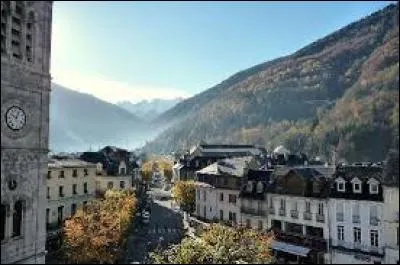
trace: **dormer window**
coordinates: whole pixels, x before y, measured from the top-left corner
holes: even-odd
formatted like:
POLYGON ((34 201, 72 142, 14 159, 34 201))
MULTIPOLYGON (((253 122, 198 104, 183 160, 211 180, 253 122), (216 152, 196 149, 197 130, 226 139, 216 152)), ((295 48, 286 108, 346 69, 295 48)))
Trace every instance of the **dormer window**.
POLYGON ((264 187, 262 182, 260 180, 257 184, 257 185, 256 189, 257 193, 263 193, 263 191, 264 187))
POLYGON ((253 188, 253 182, 252 181, 248 181, 248 183, 246 189, 247 192, 252 192, 253 188))
POLYGON ((379 192, 379 182, 373 178, 372 178, 367 182, 369 185, 369 190, 370 194, 378 194, 379 192))
POLYGON ((353 192, 356 193, 360 193, 362 192, 362 188, 361 184, 362 184, 361 180, 357 178, 355 178, 351 181, 353 185, 353 192))
POLYGON ((336 180, 337 190, 339 192, 345 192, 345 180, 343 178, 339 178, 336 180))

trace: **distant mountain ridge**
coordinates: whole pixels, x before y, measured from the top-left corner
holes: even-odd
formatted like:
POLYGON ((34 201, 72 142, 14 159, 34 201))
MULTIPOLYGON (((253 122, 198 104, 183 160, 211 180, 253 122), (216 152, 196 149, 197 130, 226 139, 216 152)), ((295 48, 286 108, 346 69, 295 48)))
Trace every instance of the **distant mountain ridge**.
POLYGON ((203 140, 209 143, 250 143, 261 144, 269 148, 282 144, 295 152, 303 151, 313 155, 320 154, 331 160, 334 152, 337 158, 350 161, 369 160, 383 160, 390 147, 398 145, 399 55, 399 3, 389 5, 385 8, 347 26, 301 49, 293 54, 260 64, 236 74, 212 88, 179 103, 159 116, 153 121, 153 125, 161 126, 170 125, 167 130, 144 147, 144 151, 159 153, 166 153, 188 148, 195 143, 203 140))
POLYGON ((172 99, 163 99, 143 100, 137 103, 133 103, 128 101, 117 102, 116 105, 130 112, 140 118, 144 120, 151 120, 155 118, 160 114, 175 106, 178 103, 184 99, 182 98, 176 98, 172 99))
POLYGON ((148 125, 141 119, 129 112, 115 105, 99 99, 91 95, 82 93, 69 89, 52 82, 52 88, 50 106, 50 137, 49 139, 51 151, 56 152, 85 151, 91 147, 95 149, 107 145, 115 145, 123 147, 136 147, 142 145, 148 136, 148 125))

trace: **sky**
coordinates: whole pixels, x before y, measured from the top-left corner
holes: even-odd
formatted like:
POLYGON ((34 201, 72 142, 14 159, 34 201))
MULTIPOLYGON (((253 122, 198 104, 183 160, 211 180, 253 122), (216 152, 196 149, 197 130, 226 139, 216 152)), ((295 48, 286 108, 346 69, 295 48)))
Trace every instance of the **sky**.
POLYGON ((237 72, 266 61, 293 53, 306 45, 386 6, 393 1, 315 2, 169 2, 98 1, 55 1, 53 9, 51 70, 53 81, 68 88, 93 95, 99 98, 112 103, 126 100, 134 103, 145 99, 149 100, 157 98, 169 99, 179 97, 187 98, 212 87, 237 72))

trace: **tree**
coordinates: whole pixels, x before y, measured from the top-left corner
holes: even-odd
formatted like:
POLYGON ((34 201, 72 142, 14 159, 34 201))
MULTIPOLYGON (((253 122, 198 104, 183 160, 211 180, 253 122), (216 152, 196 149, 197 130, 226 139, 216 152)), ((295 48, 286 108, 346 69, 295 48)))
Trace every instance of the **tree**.
POLYGON ((184 210, 190 213, 194 211, 195 209, 195 196, 196 184, 192 181, 177 181, 174 185, 172 189, 172 194, 174 199, 182 208, 184 210))
POLYGON ((273 238, 272 234, 268 234, 255 231, 241 227, 237 228, 225 226, 220 224, 213 224, 199 236, 201 238, 184 238, 180 244, 171 246, 166 250, 154 252, 150 254, 153 263, 166 264, 219 264, 258 263, 267 264, 273 262, 273 256, 271 255, 270 246, 273 238))
POLYGON ((106 192, 104 200, 95 200, 88 203, 85 209, 80 208, 73 217, 65 222, 64 231, 64 239, 66 246, 65 253, 68 260, 73 263, 114 263, 118 258, 122 252, 127 230, 136 210, 136 199, 133 194, 133 191, 117 191, 111 190, 106 192))

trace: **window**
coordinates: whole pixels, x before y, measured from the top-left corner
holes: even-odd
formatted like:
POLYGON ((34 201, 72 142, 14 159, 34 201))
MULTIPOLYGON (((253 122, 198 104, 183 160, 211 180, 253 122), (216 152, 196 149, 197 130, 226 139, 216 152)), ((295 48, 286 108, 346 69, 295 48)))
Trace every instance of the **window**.
POLYGON ((269 207, 272 208, 274 207, 273 202, 273 197, 270 197, 269 203, 269 207))
POLYGON ((13 237, 20 236, 21 234, 22 223, 23 213, 22 215, 23 208, 23 204, 20 200, 16 202, 14 206, 13 221, 13 237))
POLYGON ((237 219, 236 217, 236 213, 234 211, 232 214, 232 221, 236 223, 237 219))
POLYGON ((88 176, 88 169, 84 169, 84 176, 88 176))
POLYGON ((72 176, 76 178, 78 174, 77 173, 77 169, 73 169, 73 173, 72 176))
POLYGON ((370 208, 370 218, 373 219, 378 218, 378 210, 376 205, 371 205, 370 208))
POLYGON ((353 183, 353 192, 356 193, 360 193, 362 192, 361 187, 361 183, 353 183))
POLYGON ((85 210, 87 205, 87 201, 83 201, 83 209, 85 210))
POLYGON ((125 181, 120 181, 120 188, 123 189, 125 188, 125 181))
POLYGON ((320 215, 324 215, 324 205, 321 201, 319 204, 318 202, 318 214, 320 215))
POLYGON ((126 168, 122 167, 124 168, 121 168, 121 172, 120 173, 121 175, 125 175, 126 173, 126 168))
POLYGON ((64 172, 62 169, 59 173, 59 178, 64 178, 64 172))
POLYGON ((109 181, 107 185, 108 189, 112 189, 113 187, 113 182, 111 181, 109 181))
POLYGON ((51 179, 51 172, 50 169, 47 173, 47 179, 51 179))
POLYGON ((203 194, 203 200, 206 201, 206 191, 204 189, 203 194))
POLYGON ((337 229, 337 236, 339 241, 343 241, 344 239, 344 226, 338 226, 337 229))
POLYGON ((305 206, 305 211, 308 213, 312 212, 311 211, 311 203, 308 201, 306 201, 305 206))
POLYGON ((260 181, 257 183, 257 185, 256 189, 257 193, 263 193, 264 187, 263 183, 260 181))
POLYGON ((361 228, 355 227, 354 229, 353 227, 354 243, 361 243, 361 228))
POLYGON ((87 194, 88 192, 87 185, 86 181, 83 185, 84 190, 84 194, 87 194))
POLYGON ((345 192, 345 182, 343 181, 338 181, 337 184, 337 191, 341 192, 345 192))
POLYGON ((229 194, 229 203, 236 204, 236 195, 233 194, 229 194))
POLYGON ((280 209, 284 209, 283 210, 285 209, 285 204, 286 206, 285 201, 286 200, 282 199, 280 201, 280 209))
POLYGON ((47 227, 50 223, 50 210, 48 207, 46 210, 46 225, 47 227))
POLYGON ((203 207, 204 218, 206 218, 206 206, 203 207))
POLYGON ((370 193, 373 194, 378 194, 378 184, 374 184, 372 183, 369 185, 370 189, 370 193))
POLYGON ((232 221, 233 220, 232 213, 233 212, 229 211, 229 220, 232 221))
POLYGON ((224 180, 224 184, 222 185, 226 185, 224 186, 228 185, 228 179, 229 178, 225 177, 222 179, 224 180))
POLYGON ((73 184, 72 187, 73 192, 72 190, 72 192, 74 195, 77 194, 76 188, 77 186, 77 184, 73 184))
POLYGON ((58 225, 61 225, 63 220, 63 206, 59 206, 58 209, 58 218, 57 222, 58 220, 58 225))
POLYGON ((64 197, 63 188, 63 186, 59 186, 59 197, 64 197))
POLYGON ((50 199, 50 187, 47 187, 47 197, 46 195, 47 199, 50 199))
POLYGON ((221 220, 225 219, 223 217, 223 210, 220 210, 220 220, 221 220))
POLYGON ((246 226, 247 228, 251 228, 251 220, 250 219, 246 219, 246 226))
POLYGON ((220 194, 220 201, 223 201, 224 199, 224 195, 222 191, 220 194))
POLYGON ((2 204, 1 205, 1 217, 0 215, 1 221, 1 229, 0 234, 1 232, 0 237, 2 241, 5 237, 6 225, 6 216, 7 212, 6 209, 6 205, 2 204))
POLYGON ((263 230, 263 223, 260 219, 258 222, 258 230, 263 230))
POLYGON ((297 201, 293 201, 292 204, 292 209, 293 211, 297 211, 297 201))
POLYGON ((371 230, 370 232, 371 246, 377 247, 379 246, 378 239, 378 231, 376 230, 371 230))
POLYGON ((71 216, 75 215, 77 206, 76 205, 74 202, 71 206, 71 216))

